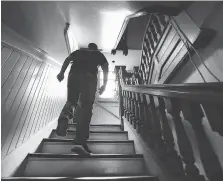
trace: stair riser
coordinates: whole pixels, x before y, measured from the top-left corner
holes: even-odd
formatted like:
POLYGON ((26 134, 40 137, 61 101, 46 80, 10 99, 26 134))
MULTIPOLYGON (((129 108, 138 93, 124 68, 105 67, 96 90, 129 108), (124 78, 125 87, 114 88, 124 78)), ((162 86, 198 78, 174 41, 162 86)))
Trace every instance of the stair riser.
MULTIPOLYGON (((93 154, 135 154, 134 145, 133 143, 88 143, 88 146, 90 150, 91 150, 93 154)), ((41 153, 45 153, 62 154, 69 154, 73 152, 71 152, 71 148, 73 145, 72 143, 54 142, 55 143, 45 142, 43 145, 43 146, 42 150, 38 151, 41 153)))
POLYGON ((26 180, 33 181, 67 181, 101 181, 157 181, 159 180, 155 177, 149 176, 140 177, 142 176, 134 176, 130 177, 91 177, 73 178, 55 177, 24 177, 12 178, 14 177, 7 178, 3 178, 0 180, 5 181, 22 181, 26 180))
MULTIPOLYGON (((90 131, 121 131, 121 128, 119 127, 105 126, 90 126, 90 131)), ((68 130, 71 130, 76 131, 76 125, 68 125, 68 130)))
MULTIPOLYGON (((122 141, 127 140, 128 140, 128 136, 127 134, 119 133, 91 133, 90 136, 89 140, 118 140, 116 141, 121 140, 119 141, 124 140, 122 141)), ((65 139, 74 139, 75 135, 75 132, 69 132, 66 137, 63 138, 65 139)), ((57 136, 55 132, 53 132, 50 136, 50 138, 61 138, 57 136)))
POLYGON ((29 158, 29 160, 23 176, 40 177, 70 177, 105 176, 137 176, 145 174, 145 167, 144 163, 143 158, 66 158, 40 158, 29 158))

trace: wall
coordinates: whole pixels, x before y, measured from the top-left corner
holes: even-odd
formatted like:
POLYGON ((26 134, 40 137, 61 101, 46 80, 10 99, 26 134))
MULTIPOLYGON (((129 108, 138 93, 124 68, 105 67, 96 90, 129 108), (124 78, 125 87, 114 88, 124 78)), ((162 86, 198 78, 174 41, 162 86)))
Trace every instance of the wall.
MULTIPOLYGON (((210 70, 212 72, 223 82, 223 64, 222 60, 223 52, 223 29, 222 25, 223 7, 223 2, 197 2, 192 4, 192 6, 188 8, 187 12, 196 24, 201 28, 209 28, 215 30, 216 34, 214 38, 207 47, 199 50, 198 52, 202 59, 206 65, 210 70)), ((194 67, 191 61, 187 61, 184 67, 180 69, 177 73, 168 83, 189 83, 204 82, 198 72, 194 67)), ((217 81, 206 69, 204 65, 202 65, 197 56, 192 56, 192 58, 195 62, 203 75, 207 83, 208 82, 215 82, 217 81)))
POLYGON ((107 59, 109 63, 109 68, 110 70, 114 70, 114 67, 117 66, 126 66, 126 70, 133 70, 134 65, 135 66, 139 66, 140 65, 141 51, 142 50, 128 50, 128 54, 127 56, 123 55, 123 52, 121 51, 117 51, 115 55, 113 55, 110 53, 104 53, 104 54, 107 59), (112 62, 114 59, 115 63, 112 63, 112 62))
POLYGON ((64 35, 65 21, 58 8, 56 2, 26 1, 1 1, 2 8, 1 9, 2 23, 9 27, 44 51, 48 53, 55 59, 59 61, 63 62, 66 57, 68 53, 66 46, 64 35))
POLYGON ((109 111, 118 117, 119 117, 119 103, 117 102, 112 102, 106 101, 108 102, 104 101, 103 102, 99 102, 100 104, 101 105, 109 111))
POLYGON ((119 119, 113 115, 106 111, 100 106, 96 103, 95 102, 93 109, 93 116, 92 114, 91 124, 95 125, 96 124, 101 124, 116 125, 120 125, 121 123, 119 119))
POLYGON ((43 139, 44 138, 48 138, 50 135, 52 131, 52 129, 55 129, 57 125, 57 120, 54 120, 42 129, 36 134, 33 136, 20 146, 2 159, 1 160, 1 178, 10 177, 12 177, 20 166, 22 162, 26 157, 28 153, 34 153, 38 148, 43 139))
POLYGON ((52 121, 57 118, 65 101, 66 95, 66 82, 59 84, 56 78, 60 65, 55 63, 49 63, 53 61, 48 60, 49 55, 43 55, 42 50, 39 49, 13 31, 8 32, 8 30, 3 27, 2 31, 1 64, 1 129, 1 137, 2 159, 3 159, 17 148, 24 144, 29 139, 52 121))

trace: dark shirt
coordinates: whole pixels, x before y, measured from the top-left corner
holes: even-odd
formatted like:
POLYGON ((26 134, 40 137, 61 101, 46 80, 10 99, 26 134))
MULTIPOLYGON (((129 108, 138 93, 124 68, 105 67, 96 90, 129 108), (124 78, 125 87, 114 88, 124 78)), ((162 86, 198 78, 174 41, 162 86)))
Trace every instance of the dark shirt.
POLYGON ((71 60, 72 65, 71 68, 70 73, 72 73, 80 71, 85 71, 95 75, 97 75, 98 71, 98 66, 101 66, 105 63, 107 63, 107 59, 105 57, 100 51, 84 50, 77 50, 70 54, 71 57, 72 55, 72 62, 71 60))

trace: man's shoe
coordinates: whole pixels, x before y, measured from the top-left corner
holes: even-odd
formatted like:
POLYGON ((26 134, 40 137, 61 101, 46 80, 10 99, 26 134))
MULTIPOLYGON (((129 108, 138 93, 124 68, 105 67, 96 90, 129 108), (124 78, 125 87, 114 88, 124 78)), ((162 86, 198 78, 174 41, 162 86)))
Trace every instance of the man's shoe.
POLYGON ((84 144, 83 145, 84 149, 91 154, 92 152, 88 147, 86 143, 84 144))
POLYGON ((56 130, 57 135, 63 137, 65 137, 67 133, 68 123, 68 117, 63 115, 64 116, 60 116, 58 120, 58 124, 56 130))
POLYGON ((57 136, 62 137, 66 137, 67 133, 67 131, 62 130, 58 128, 57 127, 56 132, 57 136))
POLYGON ((85 149, 83 146, 84 145, 74 145, 71 149, 71 151, 77 153, 79 155, 90 155, 90 153, 86 150, 85 149))

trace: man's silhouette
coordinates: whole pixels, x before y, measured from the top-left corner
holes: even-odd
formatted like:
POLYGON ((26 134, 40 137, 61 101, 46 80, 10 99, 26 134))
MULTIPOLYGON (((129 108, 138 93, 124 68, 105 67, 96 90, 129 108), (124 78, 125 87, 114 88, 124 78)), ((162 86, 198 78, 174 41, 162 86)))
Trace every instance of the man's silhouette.
POLYGON ((67 89, 67 101, 60 115, 58 120, 57 133, 58 136, 66 136, 67 129, 69 117, 69 109, 72 107, 76 107, 75 114, 77 122, 76 132, 76 136, 73 141, 74 145, 71 150, 79 154, 87 154, 91 153, 87 146, 86 142, 89 137, 89 125, 91 120, 92 114, 93 103, 94 103, 97 86, 97 80, 98 66, 101 66, 102 70, 103 70, 104 80, 103 84, 99 90, 99 94, 102 94, 104 91, 107 83, 108 69, 108 63, 105 57, 98 49, 96 44, 91 43, 88 45, 88 49, 82 50, 83 49, 77 50, 70 54, 65 60, 63 64, 60 72, 57 76, 58 81, 62 81, 64 78, 64 73, 68 67, 69 63, 72 63, 68 78, 67 89))

